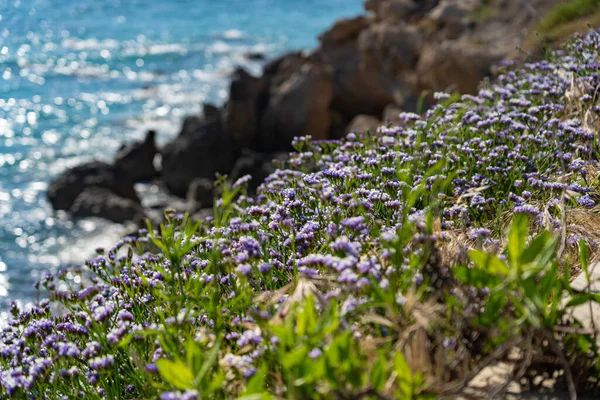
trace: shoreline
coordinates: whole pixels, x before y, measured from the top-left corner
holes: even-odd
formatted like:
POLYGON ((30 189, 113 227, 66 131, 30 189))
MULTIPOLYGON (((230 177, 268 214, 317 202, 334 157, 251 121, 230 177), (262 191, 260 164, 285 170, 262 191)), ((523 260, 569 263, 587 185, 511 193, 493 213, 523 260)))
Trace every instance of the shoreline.
POLYGON ((367 0, 364 15, 338 20, 319 36, 319 45, 313 50, 288 52, 264 62, 261 76, 255 76, 238 67, 231 76, 228 98, 219 106, 205 104, 201 115, 186 116, 177 136, 159 149, 152 133, 145 141, 125 144, 110 164, 91 163, 66 171, 50 185, 48 196, 54 208, 65 210, 75 216, 99 216, 118 222, 143 219, 147 214, 133 188, 136 182, 156 179, 160 187, 166 187, 169 193, 185 200, 164 205, 193 213, 212 206, 213 191, 211 184, 217 174, 228 174, 232 182, 248 173, 253 176, 249 192, 254 192, 262 180, 277 168, 271 159, 284 160, 294 137, 310 136, 317 140, 342 138, 348 132, 372 130, 387 123, 398 123, 399 111, 417 111, 433 103, 432 92, 447 90, 468 94, 475 93, 480 81, 491 73, 496 63, 514 54, 514 46, 527 38, 527 29, 539 18, 532 11, 541 12, 556 3, 539 1, 523 10, 521 2, 510 0, 508 9, 497 9, 484 19, 478 16, 476 2, 458 1, 367 0), (499 36, 504 38, 491 47, 484 44, 499 36), (154 164, 158 154, 162 160, 158 169, 154 164), (471 38, 482 38, 477 46, 471 38))

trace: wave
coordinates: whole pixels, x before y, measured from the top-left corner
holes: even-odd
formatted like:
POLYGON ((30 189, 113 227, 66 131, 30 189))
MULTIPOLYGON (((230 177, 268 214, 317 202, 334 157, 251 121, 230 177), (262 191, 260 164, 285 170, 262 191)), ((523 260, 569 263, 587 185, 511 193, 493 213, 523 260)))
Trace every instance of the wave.
POLYGON ((62 47, 67 49, 83 51, 84 50, 102 50, 115 49, 119 47, 120 43, 114 39, 99 40, 95 38, 84 39, 76 38, 66 38, 61 43, 62 47))
POLYGON ((242 39, 247 37, 247 35, 243 32, 239 30, 235 29, 231 29, 223 32, 222 34, 218 35, 219 36, 225 39, 232 40, 237 40, 242 39))

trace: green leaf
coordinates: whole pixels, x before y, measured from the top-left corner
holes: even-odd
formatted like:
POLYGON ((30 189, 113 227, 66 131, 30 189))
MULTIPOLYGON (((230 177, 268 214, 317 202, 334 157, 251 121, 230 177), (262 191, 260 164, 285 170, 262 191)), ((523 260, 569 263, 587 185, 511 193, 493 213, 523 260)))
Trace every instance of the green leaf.
POLYGON ((164 358, 157 361, 156 364, 160 374, 165 381, 178 389, 183 390, 194 389, 194 378, 190 369, 180 360, 172 361, 164 358))
POLYGON ((214 364, 216 362, 218 354, 220 342, 218 340, 210 350, 197 376, 196 377, 198 381, 202 381, 206 374, 214 364))
POLYGON ((314 331, 314 328, 317 320, 314 305, 314 300, 312 296, 308 296, 305 300, 302 310, 299 314, 297 318, 297 325, 296 329, 297 335, 301 337, 314 331))
POLYGON ((382 390, 385 384, 386 378, 386 360, 383 354, 384 353, 380 353, 378 359, 374 364, 371 371, 370 376, 370 382, 372 387, 378 392, 382 390))
POLYGON ((586 281, 589 285, 590 281, 590 278, 588 262, 588 248, 586 243, 582 238, 579 242, 579 256, 582 269, 584 272, 586 279, 586 281))
POLYGON ((498 285, 502 281, 496 276, 492 275, 484 270, 475 268, 470 268, 465 266, 453 267, 452 271, 456 278, 468 285, 478 288, 492 288, 498 285))
POLYGON ((528 247, 524 250, 519 259, 520 264, 527 264, 533 262, 539 255, 546 246, 551 237, 550 232, 546 231, 540 233, 537 237, 532 240, 528 247))
POLYGON ((306 360, 308 355, 308 351, 306 346, 300 346, 291 352, 286 354, 283 358, 281 362, 282 362, 282 366, 286 369, 290 369, 300 364, 306 360))
POLYGON ((566 307, 575 307, 585 303, 589 301, 593 301, 597 303, 600 303, 600 293, 580 293, 575 295, 567 302, 566 307))
POLYGON ((498 275, 507 276, 510 271, 504 262, 497 256, 483 251, 473 249, 469 251, 469 255, 471 259, 475 264, 479 268, 489 273, 494 275, 498 275))
POLYGON ((487 327, 494 325, 498 322, 498 316, 502 313, 507 302, 507 298, 504 294, 500 292, 496 292, 491 295, 486 304, 484 311, 481 316, 477 318, 477 322, 482 326, 487 327))
POLYGON ((263 393, 264 389, 266 377, 268 371, 267 364, 264 362, 259 371, 257 371, 255 375, 248 381, 244 394, 245 396, 254 394, 263 393))
POLYGON ((528 218, 525 214, 517 214, 514 219, 509 234, 507 247, 508 251, 509 261, 512 268, 516 268, 526 243, 528 234, 528 227, 529 223, 528 218))
POLYGON ((403 354, 399 351, 397 351, 394 358, 394 363, 395 371, 397 375, 398 383, 399 388, 404 398, 412 398, 413 381, 413 377, 412 372, 403 354))

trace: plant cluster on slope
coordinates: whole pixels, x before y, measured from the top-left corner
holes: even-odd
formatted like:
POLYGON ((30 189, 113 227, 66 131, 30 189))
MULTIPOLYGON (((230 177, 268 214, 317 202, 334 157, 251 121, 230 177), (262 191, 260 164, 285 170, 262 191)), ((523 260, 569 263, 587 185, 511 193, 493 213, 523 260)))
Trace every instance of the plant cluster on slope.
MULTIPOLYGON (((85 267, 45 276, 38 284, 49 292, 49 298, 30 309, 12 308, 13 318, 0 332, 0 395, 18 398, 131 398, 193 399, 206 398, 398 398, 407 399, 457 395, 467 390, 471 379, 485 367, 499 361, 513 360, 511 380, 533 387, 542 379, 559 376, 572 392, 597 389, 600 364, 597 336, 570 315, 573 308, 588 302, 600 302, 598 293, 574 290, 569 282, 576 273, 589 274, 588 261, 596 258, 600 244, 597 138, 600 34, 591 31, 545 61, 505 70, 494 84, 487 83, 476 96, 436 94, 440 103, 424 115, 402 114, 405 124, 347 136, 343 141, 317 141, 297 137, 292 159, 264 182, 256 199, 245 196, 245 178, 226 188, 210 222, 191 223, 186 216, 169 213, 167 223, 126 238, 88 262, 85 267)), ((500 395, 507 385, 485 389, 500 395)))

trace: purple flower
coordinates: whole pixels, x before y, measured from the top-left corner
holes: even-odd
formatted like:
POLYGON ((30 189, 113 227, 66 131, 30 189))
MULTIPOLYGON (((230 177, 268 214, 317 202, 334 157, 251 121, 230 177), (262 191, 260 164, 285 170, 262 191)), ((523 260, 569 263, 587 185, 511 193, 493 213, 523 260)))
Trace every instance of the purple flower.
POLYGON ((578 204, 583 206, 587 208, 591 208, 595 206, 595 201, 588 195, 583 195, 577 200, 578 204))
POLYGON ((322 352, 321 349, 317 348, 313 348, 308 354, 309 358, 314 359, 316 359, 322 356, 322 352))
POLYGON ((107 356, 97 357, 90 360, 89 361, 90 368, 94 370, 100 370, 107 369, 112 367, 114 363, 114 357, 111 355, 105 355, 107 356))
POLYGON ((362 230, 365 226, 365 219, 362 215, 357 217, 347 218, 341 221, 341 225, 344 227, 352 229, 357 231, 362 230))
POLYGON ((252 270, 252 266, 248 264, 241 264, 236 268, 236 272, 242 275, 249 275, 252 270))

